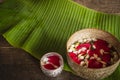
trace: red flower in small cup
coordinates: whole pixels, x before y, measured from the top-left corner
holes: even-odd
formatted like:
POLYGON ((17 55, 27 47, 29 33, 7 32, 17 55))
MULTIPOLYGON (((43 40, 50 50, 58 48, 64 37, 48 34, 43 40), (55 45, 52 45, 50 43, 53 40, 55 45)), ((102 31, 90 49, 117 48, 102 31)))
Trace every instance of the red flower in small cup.
POLYGON ((59 56, 55 55, 51 55, 53 56, 49 56, 46 58, 44 59, 48 59, 47 60, 43 66, 47 69, 53 70, 54 69, 58 68, 60 65, 60 60, 59 56))
POLYGON ((55 52, 51 52, 46 54, 41 58, 40 63, 41 61, 41 68, 43 72, 44 73, 48 76, 52 77, 56 77, 58 75, 62 72, 63 67, 64 63, 63 65, 63 59, 61 55, 55 52))

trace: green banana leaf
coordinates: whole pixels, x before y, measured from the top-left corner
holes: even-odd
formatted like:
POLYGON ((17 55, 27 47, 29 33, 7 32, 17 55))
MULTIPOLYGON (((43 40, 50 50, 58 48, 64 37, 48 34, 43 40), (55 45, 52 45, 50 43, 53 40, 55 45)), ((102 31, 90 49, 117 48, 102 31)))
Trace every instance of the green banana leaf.
MULTIPOLYGON (((67 63, 66 56, 66 43, 70 36, 72 34, 76 31, 87 28, 96 28, 101 29, 107 31, 111 33, 120 40, 120 15, 101 13, 103 12, 98 12, 91 9, 85 7, 76 3, 71 0, 6 0, 5 2, 0 4, 0 34, 1 34, 6 38, 9 43, 16 47, 21 48, 28 52, 33 56, 38 59, 40 59, 43 54, 54 51, 59 53, 63 56, 65 64, 64 69, 64 70, 68 71, 73 72, 70 68, 67 63)), ((120 65, 115 72, 110 76, 106 78, 102 80, 118 80, 120 77, 120 65)))

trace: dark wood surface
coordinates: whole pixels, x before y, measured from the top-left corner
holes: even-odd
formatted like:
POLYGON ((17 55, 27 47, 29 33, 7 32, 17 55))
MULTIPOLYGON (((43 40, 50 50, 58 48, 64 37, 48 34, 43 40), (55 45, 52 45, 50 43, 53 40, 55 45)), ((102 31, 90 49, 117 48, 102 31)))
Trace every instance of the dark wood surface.
POLYGON ((39 65, 39 60, 36 59, 30 55, 26 52, 20 49, 12 47, 13 46, 9 45, 7 41, 1 36, 0 37, 0 80, 85 80, 68 72, 64 71, 63 70, 62 74, 55 78, 52 78, 48 77, 42 73, 42 72, 39 65))
MULTIPOLYGON (((38 60, 34 58, 26 52, 20 49, 12 47, 1 35, 0 38, 0 80, 85 80, 81 78, 77 76, 76 76, 71 73, 64 71, 63 70, 62 74, 55 78, 51 78, 44 75, 41 70, 39 64, 39 60, 38 60)), ((120 11, 120 0, 73 0, 87 7, 100 11, 108 13, 119 13, 120 11)), ((0 1, 1 3, 1 0, 0 1)))
POLYGON ((87 7, 92 9, 96 9, 95 10, 107 13, 118 14, 120 13, 120 0, 72 0, 87 7))

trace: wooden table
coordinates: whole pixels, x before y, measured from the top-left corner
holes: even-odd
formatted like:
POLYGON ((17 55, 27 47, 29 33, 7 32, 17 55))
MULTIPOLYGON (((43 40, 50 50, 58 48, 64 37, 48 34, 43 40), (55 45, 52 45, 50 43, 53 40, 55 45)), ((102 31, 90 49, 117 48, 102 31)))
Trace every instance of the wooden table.
MULTIPOLYGON (((64 71, 63 70, 62 74, 55 78, 51 78, 44 75, 41 70, 39 64, 39 60, 38 60, 34 58, 26 52, 20 49, 12 47, 13 46, 9 45, 7 41, 1 36, 0 37, 0 80, 85 80, 68 72, 64 71)), ((75 1, 90 8, 109 13, 119 13, 120 11, 120 0, 73 0, 75 1)))
POLYGON ((63 72, 61 75, 55 78, 50 78, 44 75, 41 70, 39 64, 39 60, 38 60, 34 58, 26 52, 20 49, 12 47, 13 46, 9 45, 7 41, 1 36, 0 37, 0 80, 44 80, 42 79, 47 80, 85 80, 80 78, 68 72, 64 71, 63 72))
POLYGON ((106 13, 119 14, 120 12, 120 0, 73 0, 76 1, 78 3, 79 3, 89 8, 94 9, 98 11, 105 12, 106 13))

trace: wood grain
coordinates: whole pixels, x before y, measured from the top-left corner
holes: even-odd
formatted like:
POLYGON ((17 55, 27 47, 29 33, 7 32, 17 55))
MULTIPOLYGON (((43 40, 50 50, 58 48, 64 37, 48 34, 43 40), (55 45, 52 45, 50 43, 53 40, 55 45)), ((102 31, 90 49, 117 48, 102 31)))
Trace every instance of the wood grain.
POLYGON ((87 7, 95 10, 107 13, 117 14, 120 13, 120 0, 74 0, 74 1, 87 7))
POLYGON ((8 43, 1 35, 0 38, 0 80, 85 80, 68 72, 64 71, 63 70, 62 74, 55 78, 48 77, 45 75, 43 73, 40 68, 39 62, 40 61, 36 59, 26 52, 21 49, 15 48, 13 47, 9 44, 8 43))

